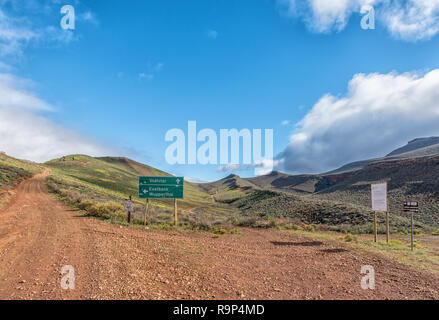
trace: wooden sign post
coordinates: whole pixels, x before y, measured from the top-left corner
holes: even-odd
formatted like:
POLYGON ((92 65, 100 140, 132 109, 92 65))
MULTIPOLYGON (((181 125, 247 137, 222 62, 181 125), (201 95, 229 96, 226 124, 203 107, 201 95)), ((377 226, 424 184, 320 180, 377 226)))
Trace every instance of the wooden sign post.
POLYGON ((372 209, 374 212, 374 241, 377 242, 377 212, 386 212, 386 239, 388 244, 390 236, 389 221, 388 205, 387 196, 387 183, 382 183, 378 184, 372 184, 371 187, 372 209))
POLYGON ((178 224, 178 214, 177 203, 177 199, 174 199, 174 222, 177 227, 178 224))
POLYGON ((150 199, 147 199, 146 204, 145 210, 144 213, 144 226, 146 226, 148 215, 149 205, 150 199))
POLYGON ((375 210, 374 213, 374 242, 376 243, 378 238, 377 233, 377 214, 375 210))
POLYGON ((390 235, 389 218, 389 213, 390 212, 386 211, 386 241, 388 245, 389 241, 390 235))

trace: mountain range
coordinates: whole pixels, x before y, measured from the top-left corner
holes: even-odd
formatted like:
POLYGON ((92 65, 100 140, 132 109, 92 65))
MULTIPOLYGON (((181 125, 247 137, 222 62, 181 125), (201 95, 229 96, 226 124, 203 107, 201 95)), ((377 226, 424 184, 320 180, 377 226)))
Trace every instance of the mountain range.
MULTIPOLYGON (((418 200, 422 208, 415 218, 417 228, 432 229, 439 227, 439 137, 418 138, 382 157, 349 163, 333 171, 321 174, 292 175, 276 171, 264 176, 245 178, 232 174, 223 179, 209 183, 197 183, 185 182, 185 198, 179 202, 181 223, 203 229, 224 225, 265 226, 282 222, 319 226, 333 230, 359 233, 372 231, 370 184, 387 181, 392 232, 407 232, 410 224, 407 214, 401 211, 405 200, 418 200)), ((41 164, 37 164, 12 158, 2 153, 0 157, 0 207, 13 193, 13 188, 21 181, 38 172, 51 170, 46 182, 47 189, 70 205, 100 218, 122 219, 123 209, 121 205, 129 195, 133 195, 136 221, 143 219, 144 202, 136 198, 138 186, 138 175, 170 176, 170 174, 123 157, 111 157, 95 158, 84 155, 70 155, 41 164)), ((172 223, 173 204, 172 200, 154 200, 151 205, 150 222, 172 223)))
MULTIPOLYGON (((285 211, 290 216, 297 216, 296 212, 304 212, 298 215, 303 220, 308 209, 311 214, 305 220, 310 223, 323 223, 332 224, 340 218, 331 218, 331 211, 345 214, 347 210, 351 216, 361 216, 362 223, 370 223, 371 202, 370 187, 371 183, 388 182, 390 211, 398 218, 409 218, 402 210, 403 201, 414 200, 420 201, 421 213, 414 218, 425 226, 439 226, 439 137, 417 138, 381 158, 371 159, 350 163, 330 172, 313 175, 291 175, 275 171, 267 175, 250 178, 241 178, 236 175, 231 175, 219 181, 209 184, 214 187, 219 186, 235 190, 261 190, 274 192, 276 196, 249 204, 245 211, 261 212, 268 209, 274 216, 284 216, 285 211), (351 208, 341 210, 335 209, 337 203, 351 208), (330 218, 320 219, 316 211, 330 218), (308 206, 319 202, 318 209, 308 206)), ((350 219, 346 219, 346 223, 350 224, 350 219)))

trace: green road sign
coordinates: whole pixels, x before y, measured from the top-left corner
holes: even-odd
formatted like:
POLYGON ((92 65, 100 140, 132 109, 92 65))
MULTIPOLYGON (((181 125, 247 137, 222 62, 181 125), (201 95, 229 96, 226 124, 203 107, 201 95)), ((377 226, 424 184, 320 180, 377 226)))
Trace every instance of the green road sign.
POLYGON ((139 198, 148 199, 184 199, 183 185, 184 186, 184 177, 139 177, 139 198))

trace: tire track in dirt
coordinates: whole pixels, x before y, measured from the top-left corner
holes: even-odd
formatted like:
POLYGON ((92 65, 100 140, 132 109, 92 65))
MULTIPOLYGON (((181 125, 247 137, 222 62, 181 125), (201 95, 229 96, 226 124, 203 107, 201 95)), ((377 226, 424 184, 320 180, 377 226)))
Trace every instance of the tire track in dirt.
POLYGON ((46 171, 20 184, 17 190, 17 194, 8 206, 0 211, 0 299, 38 299, 53 298, 58 299, 67 298, 71 299, 79 298, 82 293, 82 281, 76 281, 77 290, 62 290, 60 283, 62 276, 60 272, 63 265, 72 265, 75 269, 76 277, 80 280, 83 266, 87 266, 85 251, 92 241, 81 230, 82 222, 72 214, 56 200, 48 195, 43 186, 43 181, 50 172, 46 171))

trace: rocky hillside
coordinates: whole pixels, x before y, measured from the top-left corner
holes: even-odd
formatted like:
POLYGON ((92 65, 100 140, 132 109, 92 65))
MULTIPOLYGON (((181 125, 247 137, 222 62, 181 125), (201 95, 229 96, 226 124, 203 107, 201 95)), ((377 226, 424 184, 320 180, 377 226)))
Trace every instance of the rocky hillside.
POLYGON ((402 212, 403 202, 407 200, 416 200, 420 202, 421 211, 415 218, 419 227, 430 228, 439 228, 439 152, 439 137, 413 139, 405 146, 389 153, 386 157, 352 163, 332 172, 318 175, 290 175, 275 171, 265 176, 243 179, 237 176, 230 176, 221 182, 234 180, 234 193, 238 194, 239 190, 244 190, 238 187, 246 184, 245 196, 235 200, 234 204, 246 214, 268 215, 300 219, 309 223, 322 223, 330 225, 345 224, 351 225, 366 224, 370 222, 371 207, 370 184, 384 181, 388 183, 389 193, 389 209, 396 224, 407 225, 408 215, 402 212), (272 193, 270 197, 261 197, 255 196, 261 189, 272 193))

